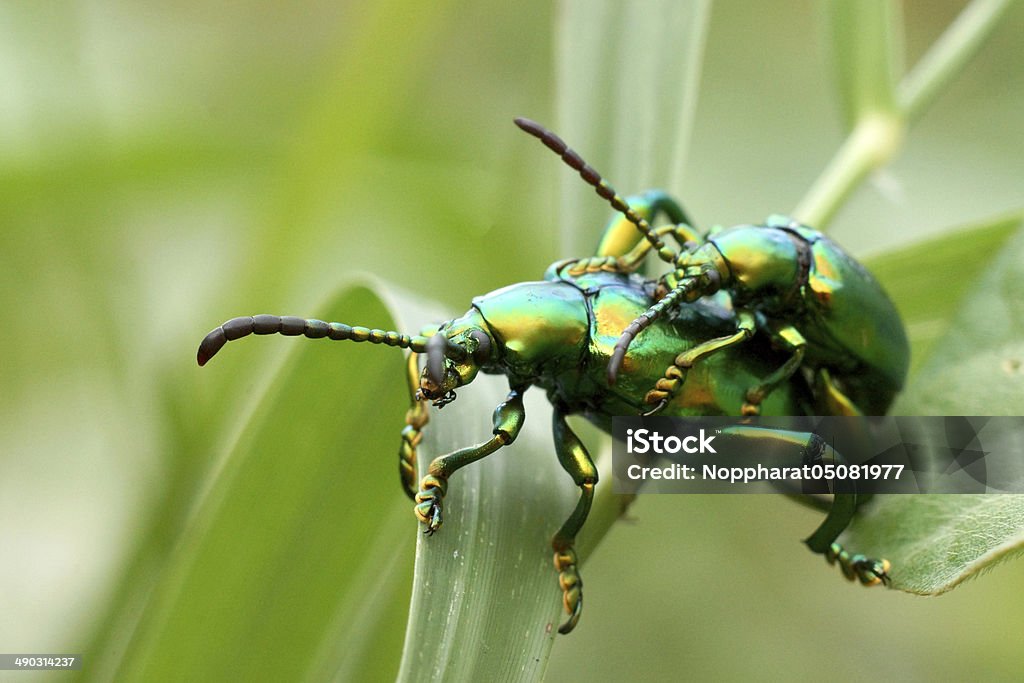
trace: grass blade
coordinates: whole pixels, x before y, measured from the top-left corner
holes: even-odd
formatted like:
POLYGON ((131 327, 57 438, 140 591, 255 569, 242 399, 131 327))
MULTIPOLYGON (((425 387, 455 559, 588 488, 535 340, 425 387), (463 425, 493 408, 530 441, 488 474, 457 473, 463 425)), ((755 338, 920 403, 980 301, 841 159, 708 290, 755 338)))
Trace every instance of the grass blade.
MULTIPOLYGON (((316 677, 349 661, 359 661, 359 674, 373 679, 395 675, 407 594, 412 520, 398 490, 393 455, 399 436, 382 429, 364 429, 378 414, 401 415, 402 391, 395 381, 399 363, 378 362, 386 352, 376 346, 288 340, 295 345, 228 454, 207 495, 203 497, 156 584, 116 672, 121 680, 157 680, 173 675, 185 680, 240 679, 292 680, 316 677)), ((320 311, 323 318, 389 324, 387 309, 369 288, 345 288, 320 311)), ((232 372, 229 350, 205 372, 232 372)))

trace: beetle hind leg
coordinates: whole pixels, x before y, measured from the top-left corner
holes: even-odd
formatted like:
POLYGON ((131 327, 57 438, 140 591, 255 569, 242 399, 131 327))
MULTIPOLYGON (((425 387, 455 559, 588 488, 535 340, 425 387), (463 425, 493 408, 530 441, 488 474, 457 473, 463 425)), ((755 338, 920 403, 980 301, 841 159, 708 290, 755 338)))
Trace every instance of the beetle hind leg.
MULTIPOLYGON (((838 564, 843 575, 850 581, 857 579, 865 586, 890 585, 890 562, 885 559, 870 558, 862 554, 849 552, 836 540, 853 519, 858 506, 864 499, 848 484, 845 488, 836 490, 826 518, 805 542, 811 551, 823 555, 830 565, 838 564)), ((819 436, 812 434, 806 443, 802 465, 845 464, 846 460, 819 436)))
POLYGON ((861 554, 852 554, 847 551, 838 543, 833 542, 826 551, 824 555, 830 565, 838 564, 844 576, 851 581, 858 579, 864 586, 884 585, 888 586, 891 581, 889 574, 891 566, 889 560, 869 558, 861 554))
POLYGON ((566 422, 564 409, 556 409, 553 415, 553 433, 556 450, 560 464, 570 475, 580 490, 580 496, 576 508, 552 539, 555 569, 559 572, 559 584, 563 592, 563 604, 569 619, 557 629, 563 634, 571 632, 578 622, 582 611, 582 581, 578 569, 578 560, 574 546, 576 536, 584 524, 589 514, 598 477, 597 469, 585 447, 566 422))

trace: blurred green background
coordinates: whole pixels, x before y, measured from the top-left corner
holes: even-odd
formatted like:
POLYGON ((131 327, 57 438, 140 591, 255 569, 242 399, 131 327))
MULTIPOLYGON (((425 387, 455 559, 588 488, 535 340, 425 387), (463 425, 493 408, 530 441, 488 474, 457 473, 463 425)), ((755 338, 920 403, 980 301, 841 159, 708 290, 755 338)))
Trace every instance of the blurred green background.
MULTIPOLYGON (((560 254, 557 222, 561 166, 510 124, 516 114, 554 122, 557 94, 553 77, 555 8, 547 3, 200 3, 144 4, 100 1, 0 4, 0 295, 8 323, 0 337, 0 549, 0 650, 7 652, 83 652, 87 678, 114 676, 160 577, 261 391, 293 340, 267 339, 239 344, 200 372, 194 351, 205 332, 231 316, 264 312, 313 316, 333 292, 358 273, 369 273, 461 314, 472 296, 539 275, 560 254)), ((643 496, 585 565, 588 607, 576 633, 556 641, 549 678, 830 675, 846 678, 994 678, 1019 674, 1024 618, 1013 599, 1024 587, 1020 566, 1011 563, 939 599, 850 587, 798 542, 816 525, 817 515, 780 498, 643 496)), ((843 138, 818 2, 714 5, 685 187, 672 187, 699 222, 733 224, 792 209, 843 138)), ((845 205, 829 231, 855 254, 866 257, 1024 206, 1023 8, 1018 3, 978 56, 913 129, 904 154, 845 205)), ((380 369, 382 379, 319 376, 291 409, 353 424, 338 442, 347 459, 371 459, 377 469, 345 484, 369 489, 383 520, 408 513, 393 471, 404 407, 400 353, 346 346, 325 349, 380 369), (350 399, 324 409, 316 386, 340 386, 350 399)), ((905 3, 906 53, 911 64, 963 6, 946 0, 905 3)), ((386 585, 408 593, 415 523, 403 515, 396 536, 348 547, 398 557, 386 585)), ((377 668, 346 672, 389 679, 398 669, 405 614, 388 613, 369 651, 377 668)), ((254 526, 290 513, 271 493, 254 502, 254 526)), ((266 605, 220 604, 242 624, 261 620, 266 605)), ((360 324, 389 325, 384 311, 361 310, 360 324)), ((592 199, 594 240, 608 211, 592 199)), ((307 587, 336 600, 330 579, 307 587)), ((575 145, 599 167, 604 150, 575 145)), ((611 178, 624 193, 642 189, 611 178)), ((352 532, 373 539, 373 527, 352 532)))

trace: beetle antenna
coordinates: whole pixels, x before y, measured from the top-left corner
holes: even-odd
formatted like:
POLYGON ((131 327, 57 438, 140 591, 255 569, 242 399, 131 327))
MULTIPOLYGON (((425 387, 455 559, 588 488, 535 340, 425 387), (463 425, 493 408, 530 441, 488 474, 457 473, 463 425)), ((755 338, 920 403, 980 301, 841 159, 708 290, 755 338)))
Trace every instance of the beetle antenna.
POLYGON ((635 226, 654 248, 661 259, 667 263, 674 264, 677 253, 668 247, 652 228, 649 223, 622 199, 608 182, 602 178, 599 172, 584 161, 580 155, 572 149, 558 136, 538 123, 526 118, 515 118, 514 122, 520 129, 537 138, 546 146, 558 155, 570 167, 577 171, 583 180, 593 187, 598 195, 609 202, 613 208, 621 213, 635 226))
POLYGON ((287 316, 258 315, 249 317, 238 317, 228 321, 211 331, 200 344, 197 355, 198 364, 203 367, 227 342, 251 335, 281 334, 287 336, 304 336, 311 339, 328 338, 332 340, 349 340, 359 342, 367 341, 371 343, 410 349, 418 354, 426 350, 428 337, 419 335, 411 336, 392 331, 345 325, 341 323, 287 316))
POLYGON ((637 335, 656 320, 667 310, 673 307, 680 298, 698 289, 702 283, 698 278, 687 278, 682 281, 665 296, 632 322, 622 333, 615 346, 607 369, 608 385, 615 384, 619 370, 630 345, 637 335))

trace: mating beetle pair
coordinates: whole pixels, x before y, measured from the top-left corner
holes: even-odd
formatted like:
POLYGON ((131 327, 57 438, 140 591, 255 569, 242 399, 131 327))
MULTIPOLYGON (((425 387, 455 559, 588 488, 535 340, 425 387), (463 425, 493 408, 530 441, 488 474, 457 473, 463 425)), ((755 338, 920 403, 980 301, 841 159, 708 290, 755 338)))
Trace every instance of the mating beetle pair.
MULTIPOLYGON (((576 508, 553 537, 552 546, 568 619, 559 632, 568 633, 577 623, 582 607, 582 587, 573 543, 589 514, 598 473, 585 447, 566 422, 566 415, 581 414, 610 433, 611 416, 660 413, 671 416, 725 415, 884 414, 904 382, 910 349, 896 308, 869 272, 821 233, 778 215, 759 226, 741 226, 709 233, 698 232, 680 206, 664 192, 653 191, 625 200, 558 137, 530 120, 516 119, 516 124, 555 152, 621 214, 612 219, 593 257, 560 261, 548 268, 543 281, 515 284, 474 299, 468 313, 416 336, 301 318, 262 315, 232 319, 208 334, 199 347, 198 362, 203 366, 226 342, 251 334, 273 334, 371 342, 408 349, 408 379, 413 398, 402 435, 399 464, 403 488, 415 501, 415 513, 429 535, 442 527, 444 494, 453 472, 514 442, 525 420, 523 393, 533 385, 545 390, 554 409, 553 430, 557 459, 581 490, 576 508), (495 411, 491 439, 434 459, 421 482, 416 482, 417 447, 428 419, 426 400, 441 408, 481 372, 507 376, 511 392, 495 411), (653 281, 639 274, 650 251, 669 265, 669 271, 653 281), (652 227, 661 214, 669 219, 669 225, 652 227)), ((806 542, 812 550, 839 564, 845 575, 869 585, 888 581, 888 562, 849 553, 834 541, 855 514, 857 493, 837 492, 825 520, 806 542)), ((842 458, 815 436, 809 435, 802 456, 807 463, 842 458)), ((737 426, 724 435, 756 443, 792 437, 737 426)))

